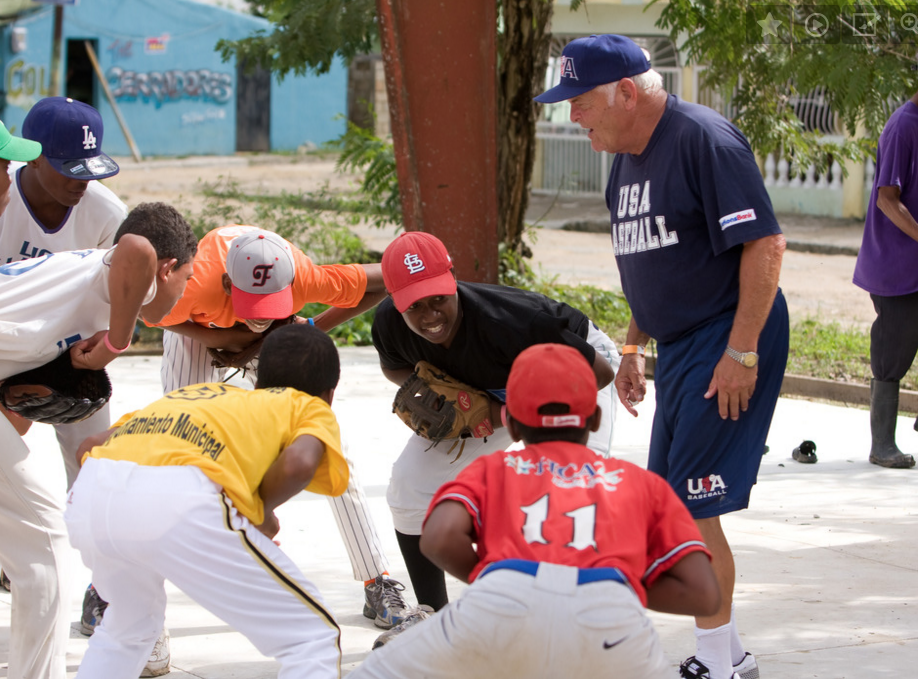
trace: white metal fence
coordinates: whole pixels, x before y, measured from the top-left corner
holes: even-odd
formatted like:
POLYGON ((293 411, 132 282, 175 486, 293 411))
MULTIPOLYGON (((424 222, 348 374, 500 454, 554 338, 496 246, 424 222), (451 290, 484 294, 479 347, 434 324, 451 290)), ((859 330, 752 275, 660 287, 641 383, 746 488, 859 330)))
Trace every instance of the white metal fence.
MULTIPOLYGON (((577 124, 569 122, 569 105, 563 102, 554 105, 550 113, 551 121, 538 122, 536 136, 538 148, 537 165, 533 174, 532 191, 541 194, 592 195, 604 193, 613 155, 593 151, 586 131, 577 124)), ((675 67, 655 69, 663 76, 665 90, 671 92, 681 92, 681 69, 675 67)))

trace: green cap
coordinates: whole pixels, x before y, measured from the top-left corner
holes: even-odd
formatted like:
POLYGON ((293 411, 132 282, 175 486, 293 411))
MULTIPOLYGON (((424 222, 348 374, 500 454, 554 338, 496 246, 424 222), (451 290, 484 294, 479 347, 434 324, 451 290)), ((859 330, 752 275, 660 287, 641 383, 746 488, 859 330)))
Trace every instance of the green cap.
POLYGON ((37 142, 14 136, 8 131, 4 124, 0 120, 0 159, 15 161, 27 162, 35 159, 41 154, 42 150, 41 144, 37 142))

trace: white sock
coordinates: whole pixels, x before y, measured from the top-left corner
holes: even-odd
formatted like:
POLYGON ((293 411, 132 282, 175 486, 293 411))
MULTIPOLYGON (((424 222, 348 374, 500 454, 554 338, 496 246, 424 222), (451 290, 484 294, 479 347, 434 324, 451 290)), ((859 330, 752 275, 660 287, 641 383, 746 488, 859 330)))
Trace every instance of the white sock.
POLYGON ((739 635, 735 617, 735 605, 731 604, 731 613, 730 626, 731 630, 730 639, 730 646, 732 663, 735 666, 742 662, 745 656, 745 651, 739 635))
POLYGON ((733 675, 733 665, 731 661, 731 623, 712 629, 702 629, 695 626, 696 646, 696 659, 707 667, 710 673, 710 679, 731 679, 733 675))

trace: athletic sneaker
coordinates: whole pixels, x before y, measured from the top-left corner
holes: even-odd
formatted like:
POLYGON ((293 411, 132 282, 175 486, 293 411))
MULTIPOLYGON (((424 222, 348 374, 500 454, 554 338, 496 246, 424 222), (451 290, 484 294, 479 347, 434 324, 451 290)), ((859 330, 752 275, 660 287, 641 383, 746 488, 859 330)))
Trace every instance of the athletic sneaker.
POLYGON ((365 587, 365 603, 363 611, 364 616, 373 620, 377 627, 388 630, 404 621, 410 610, 401 593, 405 590, 404 584, 379 574, 373 582, 365 587))
MULTIPOLYGON (((684 679, 711 679, 710 670, 693 656, 683 662, 680 667, 680 676, 684 679)), ((731 679, 740 679, 739 675, 733 672, 731 679)))
POLYGON ((430 617, 434 612, 430 606, 422 604, 418 607, 407 611, 408 615, 405 617, 404 621, 383 633, 375 640, 372 648, 374 650, 388 643, 395 637, 416 624, 430 617))
POLYGON ((164 675, 170 672, 170 662, 171 658, 170 649, 170 639, 168 631, 165 626, 154 646, 153 650, 149 659, 142 671, 139 677, 156 677, 164 675))
POLYGON ((104 612, 108 605, 98 594, 91 583, 84 594, 83 606, 81 620, 81 633, 87 636, 91 636, 95 628, 101 621, 104 612))
POLYGON ((733 667, 734 673, 740 677, 740 679, 760 679, 760 674, 755 657, 747 651, 742 661, 733 667))

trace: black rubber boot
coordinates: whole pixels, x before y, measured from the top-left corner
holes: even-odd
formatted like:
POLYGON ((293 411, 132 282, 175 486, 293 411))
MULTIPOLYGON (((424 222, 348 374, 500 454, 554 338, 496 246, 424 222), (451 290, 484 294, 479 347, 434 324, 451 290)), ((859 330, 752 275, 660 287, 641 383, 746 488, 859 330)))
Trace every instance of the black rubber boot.
POLYGON ((896 447, 895 436, 899 397, 899 382, 887 382, 876 380, 871 380, 871 396, 870 419, 872 443, 869 459, 870 463, 889 468, 910 468, 915 466, 914 456, 905 454, 896 447))

